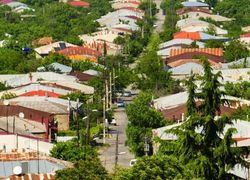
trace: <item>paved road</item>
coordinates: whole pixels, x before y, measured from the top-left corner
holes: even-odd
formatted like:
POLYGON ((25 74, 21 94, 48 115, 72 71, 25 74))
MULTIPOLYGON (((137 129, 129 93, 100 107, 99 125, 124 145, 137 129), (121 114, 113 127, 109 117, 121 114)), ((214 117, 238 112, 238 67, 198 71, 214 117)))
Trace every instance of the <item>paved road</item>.
POLYGON ((159 11, 156 15, 157 21, 155 23, 157 26, 155 30, 155 31, 159 33, 159 32, 163 31, 163 26, 165 18, 165 17, 162 12, 162 9, 160 7, 162 0, 154 0, 155 4, 156 2, 157 8, 159 11))
POLYGON ((126 136, 125 130, 128 122, 126 113, 125 112, 123 108, 119 108, 114 112, 114 116, 117 121, 117 126, 110 126, 111 131, 110 135, 111 137, 106 139, 106 143, 107 143, 111 146, 102 150, 101 151, 100 158, 103 164, 107 170, 111 172, 113 169, 115 165, 116 144, 116 130, 118 130, 118 165, 124 167, 129 167, 129 163, 131 159, 134 159, 134 155, 129 152, 128 147, 125 146, 126 136))

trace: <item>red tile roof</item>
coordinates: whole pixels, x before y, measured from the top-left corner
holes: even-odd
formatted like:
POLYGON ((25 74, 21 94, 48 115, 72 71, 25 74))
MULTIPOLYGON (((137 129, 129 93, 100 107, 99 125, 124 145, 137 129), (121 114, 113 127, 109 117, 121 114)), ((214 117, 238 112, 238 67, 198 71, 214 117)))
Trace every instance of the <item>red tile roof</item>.
POLYGON ((170 52, 170 57, 180 55, 182 54, 191 52, 204 53, 217 56, 223 56, 223 49, 221 48, 183 48, 179 49, 171 49, 170 52))
POLYGON ((185 39, 200 40, 201 39, 200 34, 199 32, 178 32, 174 34, 174 39, 185 39))
POLYGON ((57 52, 60 54, 68 56, 77 55, 93 56, 96 57, 102 56, 100 55, 102 54, 98 51, 97 50, 86 47, 70 47, 68 48, 63 49, 57 52))
POLYGON ((74 1, 70 1, 67 3, 71 6, 78 7, 86 7, 86 8, 90 7, 90 3, 84 1, 80 1, 72 0, 74 1))
POLYGON ((62 96, 60 94, 52 92, 41 90, 37 90, 39 91, 33 91, 27 92, 23 94, 19 95, 22 96, 44 96, 53 97, 57 97, 62 96))
POLYGON ((250 33, 241 35, 240 34, 240 38, 250 38, 250 33))

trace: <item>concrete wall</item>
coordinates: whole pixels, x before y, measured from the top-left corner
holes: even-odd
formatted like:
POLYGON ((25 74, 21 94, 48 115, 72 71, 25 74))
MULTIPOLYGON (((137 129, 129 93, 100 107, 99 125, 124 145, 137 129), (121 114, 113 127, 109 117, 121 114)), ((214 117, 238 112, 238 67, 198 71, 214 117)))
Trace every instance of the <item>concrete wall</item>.
POLYGON ((38 140, 20 136, 12 135, 0 135, 0 151, 3 150, 5 144, 6 148, 7 153, 12 151, 10 150, 17 149, 18 151, 22 151, 22 149, 37 151, 37 145, 39 145, 39 152, 45 154, 49 154, 50 150, 53 148, 54 144, 42 141, 38 141, 38 140))
POLYGON ((61 115, 55 115, 55 119, 58 123, 58 131, 67 130, 69 129, 69 115, 67 114, 63 114, 61 115))

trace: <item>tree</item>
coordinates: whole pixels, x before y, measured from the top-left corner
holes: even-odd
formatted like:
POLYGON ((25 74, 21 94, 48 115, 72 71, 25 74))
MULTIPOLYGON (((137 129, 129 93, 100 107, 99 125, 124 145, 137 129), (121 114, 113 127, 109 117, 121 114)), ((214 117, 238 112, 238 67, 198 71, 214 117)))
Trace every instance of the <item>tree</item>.
POLYGON ((118 170, 118 171, 114 180, 137 180, 138 178, 141 180, 147 180, 152 179, 156 180, 175 179, 181 179, 188 177, 187 175, 186 177, 183 175, 184 169, 183 171, 183 166, 179 163, 178 158, 162 155, 153 155, 155 156, 147 157, 143 157, 137 160, 135 165, 134 166, 130 168, 125 170, 123 169, 118 170))
MULTIPOLYGON (((127 127, 126 132, 128 138, 127 140, 127 144, 130 148, 131 151, 135 153, 136 156, 140 156, 144 155, 144 145, 145 137, 150 138, 152 135, 152 130, 153 128, 157 128, 163 126, 166 122, 163 117, 162 114, 150 106, 151 106, 152 95, 148 93, 141 93, 134 99, 133 103, 127 105, 126 108, 126 112, 128 116, 129 123, 127 127)), ((152 154, 152 149, 151 152, 152 154)))
POLYGON ((250 53, 246 46, 239 41, 238 40, 234 40, 234 41, 229 42, 229 44, 225 46, 224 58, 229 62, 230 62, 243 58, 248 57, 250 54, 250 53))
POLYGON ((210 40, 209 40, 205 42, 205 47, 208 48, 224 48, 224 46, 223 41, 217 40, 212 40, 214 39, 210 40))
POLYGON ((104 167, 101 164, 100 160, 97 158, 92 158, 90 159, 85 160, 81 160, 77 161, 74 165, 74 168, 68 168, 61 170, 56 171, 56 179, 61 180, 66 180, 70 179, 75 180, 103 180, 108 179, 108 174, 104 167))
POLYGON ((178 86, 176 82, 171 78, 171 73, 165 70, 164 69, 164 63, 163 59, 159 56, 157 54, 158 47, 160 42, 159 37, 157 34, 153 34, 151 38, 146 51, 143 55, 139 60, 137 64, 137 68, 136 70, 138 74, 137 80, 136 83, 138 88, 144 90, 149 90, 153 91, 156 95, 166 94, 174 91, 178 91, 178 86))
POLYGON ((181 163, 193 174, 194 178, 217 179, 229 179, 233 177, 228 171, 237 164, 248 166, 244 158, 248 153, 248 150, 244 148, 232 147, 236 143, 232 138, 232 134, 236 131, 233 127, 224 132, 224 128, 226 124, 231 124, 232 120, 228 117, 224 116, 215 120, 216 113, 220 113, 220 105, 224 104, 221 98, 223 92, 219 91, 220 84, 218 80, 220 73, 215 74, 214 75, 207 59, 203 59, 204 76, 202 78, 202 87, 200 93, 193 93, 194 86, 193 82, 188 84, 188 88, 191 93, 188 98, 188 102, 194 102, 194 97, 197 97, 201 101, 200 105, 187 106, 189 115, 185 123, 178 128, 171 130, 178 136, 178 140, 175 142, 174 155, 180 158, 181 163))

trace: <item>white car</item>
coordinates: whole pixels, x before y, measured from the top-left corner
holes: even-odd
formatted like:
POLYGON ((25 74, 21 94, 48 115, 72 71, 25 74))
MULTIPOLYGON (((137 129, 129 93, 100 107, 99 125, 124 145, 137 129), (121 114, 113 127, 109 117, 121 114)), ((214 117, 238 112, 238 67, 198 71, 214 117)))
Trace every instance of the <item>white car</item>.
POLYGON ((112 118, 112 122, 111 120, 110 124, 116 126, 117 125, 116 120, 115 118, 112 118))
POLYGON ((136 164, 137 159, 132 159, 130 162, 130 166, 134 166, 132 165, 136 164))

